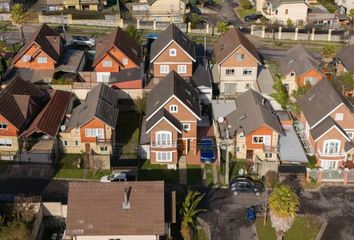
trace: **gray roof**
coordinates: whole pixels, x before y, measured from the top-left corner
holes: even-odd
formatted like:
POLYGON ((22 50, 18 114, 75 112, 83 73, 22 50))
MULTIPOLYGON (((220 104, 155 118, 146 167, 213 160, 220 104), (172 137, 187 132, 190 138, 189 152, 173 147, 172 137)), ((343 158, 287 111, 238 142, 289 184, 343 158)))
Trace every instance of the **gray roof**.
POLYGON ((146 113, 147 117, 149 117, 168 100, 171 96, 175 96, 177 98, 189 108, 193 112, 200 117, 200 113, 199 98, 198 92, 188 83, 180 76, 174 71, 171 71, 168 75, 161 80, 161 82, 150 91, 147 97, 147 106, 146 113))
POLYGON ((350 142, 346 142, 345 145, 344 150, 347 152, 353 149, 354 147, 354 142, 352 141, 350 142))
POLYGON ((89 92, 86 97, 85 102, 76 107, 73 111, 69 122, 68 129, 71 129, 75 127, 79 127, 85 124, 94 118, 97 118, 104 122, 111 127, 114 128, 116 127, 118 118, 118 101, 119 93, 106 85, 101 83, 89 92))
POLYGON ((354 53, 354 45, 348 45, 348 46, 344 48, 341 52, 337 54, 336 58, 343 64, 347 71, 352 72, 350 73, 354 74, 354 63, 353 59, 354 53))
POLYGON ((306 118, 310 126, 312 126, 322 119, 335 108, 342 103, 343 103, 348 107, 350 111, 353 111, 353 106, 335 89, 327 79, 323 79, 314 86, 307 92, 303 96, 299 101, 300 107, 306 118))
POLYGON ((216 121, 219 117, 225 117, 236 109, 236 104, 235 100, 229 100, 213 99, 212 102, 212 106, 213 116, 216 121))
POLYGON ((171 123, 178 129, 181 131, 182 129, 182 124, 180 123, 178 119, 177 119, 171 114, 166 110, 163 108, 161 108, 155 115, 146 122, 146 131, 150 130, 157 122, 163 118, 165 118, 171 123))
POLYGON ((195 60, 196 59, 195 46, 193 42, 176 26, 174 24, 170 24, 169 26, 165 31, 160 34, 159 38, 154 41, 153 42, 151 46, 150 56, 150 60, 154 59, 172 40, 174 41, 186 52, 195 60))
POLYGON ((281 135, 279 141, 279 154, 280 160, 281 162, 302 163, 307 163, 308 161, 306 154, 298 137, 292 125, 288 125, 283 127, 284 131, 284 135, 281 135))
POLYGON ((236 100, 237 109, 232 112, 226 116, 226 124, 221 124, 221 128, 225 128, 227 123, 227 125, 231 125, 230 136, 234 136, 236 132, 241 128, 246 136, 247 135, 261 127, 264 124, 268 125, 271 128, 280 134, 284 134, 278 118, 274 111, 274 110, 269 101, 256 91, 250 89, 239 96, 236 100))
POLYGON ((288 50, 285 56, 279 60, 279 67, 282 74, 285 75, 289 74, 291 72, 295 72, 297 76, 299 76, 307 72, 312 69, 317 69, 320 63, 319 62, 312 53, 303 46, 304 45, 298 44, 288 50))
POLYGON ((209 68, 206 64, 207 63, 199 63, 196 67, 194 71, 191 79, 191 83, 196 87, 205 87, 212 88, 212 77, 211 72, 209 68))
POLYGON ((285 3, 289 4, 294 3, 300 3, 304 2, 305 4, 305 0, 267 0, 268 3, 269 1, 272 5, 273 9, 277 9, 280 6, 285 3))
POLYGON ((84 63, 82 63, 82 62, 84 58, 85 52, 83 51, 73 49, 65 48, 59 60, 58 65, 56 68, 56 72, 62 71, 64 72, 68 72, 75 73, 79 71, 82 71, 83 66, 84 68, 84 63))

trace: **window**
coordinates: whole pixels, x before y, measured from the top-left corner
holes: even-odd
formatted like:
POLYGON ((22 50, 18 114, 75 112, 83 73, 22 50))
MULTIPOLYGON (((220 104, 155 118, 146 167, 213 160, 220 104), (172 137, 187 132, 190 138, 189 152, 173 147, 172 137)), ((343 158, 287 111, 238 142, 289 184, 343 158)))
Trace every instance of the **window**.
POLYGON ((244 69, 243 71, 243 75, 252 75, 252 70, 250 69, 244 69))
POLYGON ((169 108, 171 113, 177 113, 178 111, 178 106, 176 105, 170 105, 170 107, 169 108))
POLYGON ((224 92, 225 95, 232 95, 236 94, 236 90, 237 86, 236 83, 225 83, 224 86, 225 87, 224 92))
POLYGON ((172 160, 172 152, 157 152, 156 155, 156 161, 167 162, 171 162, 172 160))
POLYGON ((97 72, 97 82, 109 82, 110 74, 109 72, 97 72))
POLYGON ((278 14, 278 10, 276 10, 275 13, 276 16, 278 14))
POLYGON ((75 140, 75 146, 79 146, 79 140, 75 140))
POLYGON ((244 60, 245 58, 244 54, 236 54, 236 60, 244 60))
POLYGON ((40 64, 46 64, 47 62, 47 57, 38 57, 37 59, 37 63, 40 64))
POLYGON ((165 74, 169 73, 169 66, 167 65, 160 65, 160 73, 164 73, 165 74))
POLYGON ((254 135, 252 139, 253 143, 256 144, 264 144, 266 146, 270 146, 270 138, 271 140, 270 136, 264 135, 265 136, 258 135, 254 135))
POLYGON ((226 69, 225 71, 225 75, 230 76, 235 75, 235 69, 226 69))
POLYGON ((240 138, 243 138, 244 137, 244 133, 242 131, 239 135, 240 138))
POLYGON ((290 75, 291 76, 295 76, 295 72, 291 72, 290 75))
POLYGON ((23 55, 22 60, 22 62, 29 62, 31 60, 31 56, 27 55, 23 55))
POLYGON ((288 9, 285 9, 285 13, 287 16, 288 12, 288 9))
POLYGON ((112 67, 112 61, 108 60, 104 60, 106 61, 102 61, 102 66, 105 67, 112 67))
POLYGON ((68 146, 68 141, 66 140, 63 141, 64 146, 68 146))
POLYGON ((336 113, 335 116, 335 120, 338 121, 342 121, 343 120, 344 114, 342 113, 336 113))
POLYGON ((336 139, 332 139, 328 140, 325 140, 324 143, 323 153, 327 155, 335 155, 339 153, 340 151, 340 141, 336 139))
POLYGON ((88 128, 86 129, 85 130, 85 136, 88 137, 95 137, 103 139, 104 137, 104 132, 102 128, 88 128))
POLYGON ((123 58, 122 61, 123 65, 128 65, 128 58, 123 58))
POLYGON ((106 152, 108 149, 108 147, 106 146, 100 146, 100 151, 102 152, 106 152))
POLYGON ((348 137, 351 139, 354 137, 354 132, 347 132, 348 137))
POLYGON ((190 129, 190 124, 188 123, 184 123, 182 124, 183 126, 183 130, 185 131, 189 131, 190 129))
POLYGON ((159 131, 157 132, 156 133, 156 145, 159 146, 172 146, 172 132, 166 131, 159 131))
POLYGON ((265 154, 265 158, 272 158, 272 153, 266 152, 265 154))
POLYGON ((178 67, 177 72, 180 73, 185 74, 187 72, 187 68, 186 65, 178 65, 178 67))
POLYGON ((7 129, 8 128, 8 124, 6 123, 0 123, 0 129, 7 129))
POLYGON ((177 53, 176 49, 170 49, 169 52, 169 56, 176 56, 177 54, 177 53))
POLYGON ((338 161, 330 160, 321 160, 321 167, 325 170, 336 169, 337 167, 338 161))
POLYGON ((315 85, 317 80, 316 77, 305 77, 304 80, 305 85, 306 84, 315 85))
POLYGON ((12 147, 12 140, 10 139, 0 139, 0 147, 12 147))

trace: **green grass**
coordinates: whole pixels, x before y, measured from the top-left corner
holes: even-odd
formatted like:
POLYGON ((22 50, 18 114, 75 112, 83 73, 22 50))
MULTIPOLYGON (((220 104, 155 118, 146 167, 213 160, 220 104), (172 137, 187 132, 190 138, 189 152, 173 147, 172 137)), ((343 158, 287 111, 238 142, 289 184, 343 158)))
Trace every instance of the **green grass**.
MULTIPOLYGON (((299 217, 296 217, 295 221, 291 229, 285 234, 284 239, 285 240, 315 240, 321 226, 321 224, 317 222, 313 222, 309 224, 308 223, 308 219, 302 216, 297 216, 299 217)), ((259 239, 260 240, 271 240, 276 239, 276 235, 274 230, 271 225, 271 222, 269 218, 267 220, 266 226, 263 226, 263 218, 261 217, 256 219, 256 226, 259 239)))
POLYGON ((256 12, 256 9, 253 8, 249 9, 243 9, 242 7, 239 7, 235 8, 235 10, 240 17, 240 18, 243 22, 245 16, 252 14, 256 12))
POLYGON ((187 175, 188 185, 200 185, 202 182, 202 173, 200 165, 188 165, 187 168, 187 175))
POLYGON ((232 178, 238 176, 239 176, 239 172, 242 167, 244 170, 244 174, 247 167, 246 166, 246 160, 244 159, 237 159, 236 161, 230 162, 230 178, 232 178))
POLYGON ((336 10, 336 6, 333 0, 318 0, 317 2, 323 6, 329 11, 327 12, 334 13, 336 10))
POLYGON ((122 144, 123 144, 122 154, 128 155, 130 154, 134 155, 135 158, 136 156, 136 149, 135 149, 138 144, 139 138, 140 114, 138 112, 121 112, 119 115, 118 120, 117 141, 117 143, 122 144))
POLYGON ((204 170, 206 173, 206 178, 205 185, 208 186, 212 186, 213 184, 213 180, 212 165, 206 165, 204 170))
POLYGON ((206 234, 204 229, 202 228, 198 228, 197 232, 197 236, 195 236, 191 239, 196 240, 207 240, 208 238, 207 239, 207 234, 206 234))
POLYGON ((169 169, 168 170, 166 165, 158 164, 151 164, 149 160, 145 160, 145 161, 141 167, 138 174, 138 180, 141 181, 165 181, 171 183, 178 183, 179 179, 179 175, 178 170, 169 169))

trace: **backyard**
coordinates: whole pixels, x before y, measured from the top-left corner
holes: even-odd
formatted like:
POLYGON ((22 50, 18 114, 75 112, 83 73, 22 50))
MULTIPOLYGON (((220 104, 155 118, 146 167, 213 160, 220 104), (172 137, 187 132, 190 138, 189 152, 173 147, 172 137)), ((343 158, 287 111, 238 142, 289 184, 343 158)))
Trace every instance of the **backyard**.
POLYGON ((141 166, 138 175, 138 180, 141 181, 163 181, 163 180, 169 183, 178 183, 179 179, 179 174, 178 170, 169 169, 168 170, 166 165, 152 164, 151 164, 149 160, 145 160, 141 166))
POLYGON ((202 181, 202 170, 200 165, 188 165, 187 168, 187 177, 188 185, 201 185, 202 181))

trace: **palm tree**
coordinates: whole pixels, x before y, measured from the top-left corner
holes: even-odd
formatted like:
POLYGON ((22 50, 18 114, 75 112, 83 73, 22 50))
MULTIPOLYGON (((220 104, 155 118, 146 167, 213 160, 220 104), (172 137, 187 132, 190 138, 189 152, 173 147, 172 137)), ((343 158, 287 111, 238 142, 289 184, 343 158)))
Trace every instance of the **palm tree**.
POLYGON ((274 189, 269 198, 269 202, 270 216, 273 228, 276 230, 277 240, 281 240, 286 232, 290 229, 294 222, 299 206, 299 199, 295 192, 288 186, 283 184, 280 184, 274 189))
POLYGON ((200 202, 204 197, 204 195, 197 191, 188 191, 188 193, 183 203, 181 211, 182 218, 181 229, 181 234, 184 240, 190 240, 192 236, 192 230, 195 228, 196 224, 196 216, 199 212, 206 211, 205 209, 197 209, 197 207, 200 202))
POLYGON ((16 3, 18 4, 14 4, 12 8, 10 13, 13 24, 19 27, 22 42, 24 40, 23 25, 27 23, 28 19, 28 16, 27 11, 22 4, 16 3))

